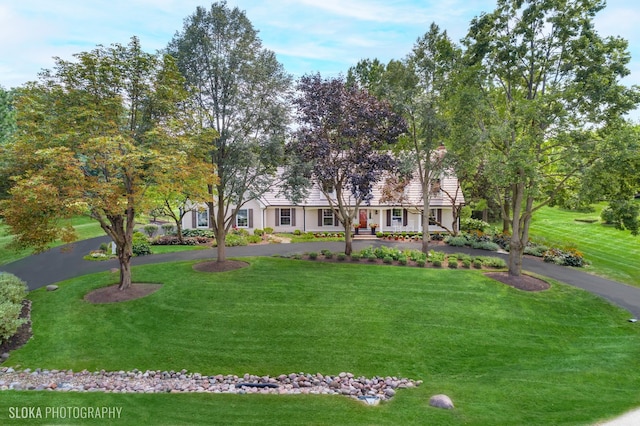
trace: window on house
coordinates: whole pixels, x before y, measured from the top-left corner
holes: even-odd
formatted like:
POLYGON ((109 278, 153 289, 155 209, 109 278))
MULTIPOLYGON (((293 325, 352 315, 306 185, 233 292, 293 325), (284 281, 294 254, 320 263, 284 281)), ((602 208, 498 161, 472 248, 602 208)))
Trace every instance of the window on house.
POLYGON ((393 208, 392 211, 392 215, 391 220, 392 218, 392 223, 398 222, 402 223, 403 217, 403 210, 400 208, 393 208))
POLYGON ((236 215, 236 227, 241 228, 246 228, 249 226, 248 219, 248 209, 239 209, 236 215))
POLYGON ((279 222, 280 226, 290 226, 292 225, 291 220, 291 209, 289 208, 282 208, 284 209, 280 209, 280 215, 279 222))
POLYGON ((334 221, 335 217, 334 213, 332 209, 323 209, 323 226, 335 226, 335 222, 334 221))
POLYGON ((442 220, 442 209, 430 209, 429 214, 429 225, 435 225, 441 222, 442 220))
POLYGON ((209 211, 207 210, 198 210, 196 215, 197 219, 197 227, 200 228, 208 228, 209 226, 209 211))

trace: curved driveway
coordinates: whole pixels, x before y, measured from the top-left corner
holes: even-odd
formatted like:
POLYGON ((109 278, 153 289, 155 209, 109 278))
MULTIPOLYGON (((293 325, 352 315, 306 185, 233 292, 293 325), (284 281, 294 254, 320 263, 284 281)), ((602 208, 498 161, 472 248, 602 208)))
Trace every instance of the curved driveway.
MULTIPOLYGON (((26 281, 30 290, 36 289, 53 283, 86 274, 110 270, 119 266, 117 260, 98 262, 82 260, 82 257, 91 251, 98 248, 102 242, 108 242, 109 238, 105 236, 77 242, 67 246, 63 246, 4 265, 0 266, 0 270, 11 273, 26 281)), ((640 289, 596 276, 575 269, 542 262, 536 259, 524 258, 523 269, 583 289, 600 296, 629 311, 634 318, 640 317, 640 289)), ((309 243, 255 245, 251 246, 227 248, 227 256, 232 257, 285 255, 325 249, 340 251, 345 247, 343 242, 313 242, 309 243)), ((132 264, 137 265, 173 261, 215 258, 216 253, 215 249, 162 254, 134 258, 132 264)), ((399 245, 404 248, 420 248, 417 243, 396 243, 378 240, 356 240, 353 247, 355 251, 370 246, 386 245, 391 246, 399 245)), ((464 252, 476 255, 506 256, 490 252, 439 245, 434 247, 435 250, 450 252, 464 252)))

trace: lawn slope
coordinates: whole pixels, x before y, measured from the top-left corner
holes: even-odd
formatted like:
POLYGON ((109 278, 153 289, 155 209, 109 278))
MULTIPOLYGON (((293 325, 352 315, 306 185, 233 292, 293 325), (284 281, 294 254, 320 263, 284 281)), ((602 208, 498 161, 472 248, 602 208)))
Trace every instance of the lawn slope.
MULTIPOLYGON (((191 262, 134 267, 134 281, 163 283, 163 288, 146 298, 117 304, 91 305, 81 299, 91 289, 114 283, 108 272, 62 282, 57 292, 35 291, 29 294, 33 301, 34 339, 12 355, 7 364, 33 368, 131 370, 186 370, 208 374, 278 374, 296 372, 335 374, 347 370, 357 375, 400 376, 425 381, 418 389, 400 390, 392 401, 379 407, 367 407, 345 397, 289 396, 65 394, 12 392, 2 394, 4 405, 96 404, 122 406, 126 417, 116 424, 211 424, 254 423, 267 420, 275 424, 528 424, 585 424, 623 412, 640 402, 640 379, 635 373, 640 366, 640 334, 636 325, 626 322, 626 312, 580 290, 554 283, 548 292, 525 293, 484 277, 480 272, 300 261, 272 258, 252 258, 248 269, 212 274, 193 271, 191 262), (451 396, 457 408, 449 412, 428 407, 428 397, 441 392, 451 396)), ((0 422, 6 421, 6 410, 0 413, 0 422)))

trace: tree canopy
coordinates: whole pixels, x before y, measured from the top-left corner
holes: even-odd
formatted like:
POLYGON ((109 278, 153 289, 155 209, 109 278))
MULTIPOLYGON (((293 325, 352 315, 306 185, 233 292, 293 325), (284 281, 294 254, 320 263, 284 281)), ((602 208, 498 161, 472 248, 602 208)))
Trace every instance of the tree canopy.
POLYGON ((626 66, 629 60, 626 41, 615 37, 602 38, 596 32, 592 23, 594 15, 604 6, 599 0, 556 1, 499 0, 495 11, 473 19, 465 41, 467 66, 476 73, 467 72, 463 92, 476 91, 475 95, 467 94, 474 100, 473 111, 460 104, 458 117, 473 115, 473 126, 479 126, 483 137, 457 141, 466 149, 485 153, 487 173, 497 196, 502 200, 503 216, 511 228, 509 274, 520 275, 523 251, 528 239, 529 226, 533 211, 549 203, 570 178, 593 163, 601 139, 596 131, 619 120, 621 115, 638 105, 638 91, 620 84, 619 80, 629 72, 626 66))
POLYGON ((298 200, 313 185, 320 189, 345 230, 345 254, 351 254, 351 230, 358 208, 371 200, 373 185, 382 179, 385 171, 394 171, 395 162, 388 149, 406 129, 406 124, 402 117, 391 109, 389 104, 376 98, 363 89, 347 85, 342 78, 323 79, 319 74, 302 76, 296 88, 299 94, 294 101, 299 113, 297 121, 299 126, 294 137, 287 147, 289 165, 286 173, 291 196, 298 200))
POLYGON ((277 165, 281 163, 288 122, 288 95, 292 79, 284 70, 272 51, 265 49, 245 13, 237 8, 229 8, 225 2, 218 2, 207 9, 200 7, 185 21, 183 30, 176 34, 166 50, 176 58, 178 67, 185 77, 192 107, 202 126, 216 130, 218 136, 210 139, 210 157, 218 176, 212 201, 209 205, 212 225, 217 239, 218 262, 226 261, 225 246, 226 234, 233 225, 237 212, 249 200, 259 197, 273 182, 277 165))
POLYGON ((184 148, 176 149, 175 137, 180 128, 171 119, 184 96, 183 81, 171 57, 154 55, 143 52, 138 39, 134 37, 128 45, 99 46, 92 51, 76 54, 74 62, 56 58, 55 68, 42 73, 40 80, 19 90, 17 98, 17 132, 10 148, 20 174, 13 177, 13 185, 9 192, 11 198, 2 204, 6 221, 15 236, 15 244, 42 250, 59 236, 68 241, 75 237, 72 228, 61 229, 61 219, 78 214, 89 214, 115 242, 120 263, 120 288, 125 290, 131 283, 130 264, 135 215, 144 203, 146 191, 163 169, 162 164, 170 163, 184 152, 184 148))

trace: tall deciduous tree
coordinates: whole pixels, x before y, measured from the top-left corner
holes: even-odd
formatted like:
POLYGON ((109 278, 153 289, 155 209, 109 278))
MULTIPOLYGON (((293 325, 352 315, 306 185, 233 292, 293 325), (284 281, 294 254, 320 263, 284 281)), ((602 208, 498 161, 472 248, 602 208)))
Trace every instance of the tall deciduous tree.
POLYGON ((372 186, 382 179, 384 172, 393 170, 395 162, 388 149, 407 128, 401 116, 393 111, 388 103, 379 100, 365 90, 346 85, 342 78, 322 79, 319 74, 302 76, 297 87, 299 95, 294 102, 298 109, 298 128, 294 139, 289 143, 287 151, 290 162, 287 173, 290 188, 302 191, 292 191, 293 199, 299 199, 311 185, 316 185, 325 196, 345 230, 345 253, 350 254, 352 250, 351 229, 360 206, 372 199, 372 186))
POLYGON ((214 187, 214 202, 210 203, 211 221, 217 240, 217 261, 223 263, 226 259, 225 240, 239 209, 248 201, 259 197, 272 185, 277 165, 281 162, 288 119, 288 94, 292 80, 278 62, 274 53, 264 48, 255 30, 244 13, 237 8, 230 9, 225 2, 213 3, 209 10, 199 6, 193 15, 186 19, 183 31, 177 34, 168 46, 168 52, 175 57, 191 91, 191 101, 203 127, 215 129, 219 136, 210 140, 212 162, 219 178, 214 187))
POLYGON ((13 103, 14 90, 6 90, 0 85, 0 198, 6 197, 10 182, 8 178, 12 167, 12 162, 6 149, 6 145, 10 138, 15 132, 16 127, 15 110, 13 103))
POLYGON ((2 204, 8 224, 16 237, 17 246, 31 246, 40 251, 57 238, 73 240, 73 229, 60 229, 60 218, 87 212, 115 242, 120 266, 120 289, 127 289, 131 283, 130 261, 132 256, 132 240, 136 213, 143 202, 148 186, 154 182, 162 164, 169 163, 178 155, 170 129, 165 126, 183 96, 183 80, 170 56, 161 57, 143 52, 135 36, 127 46, 116 44, 75 55, 75 61, 66 61, 56 58, 55 69, 42 73, 40 82, 31 84, 20 90, 17 102, 18 131, 11 147, 22 174, 15 176, 10 199, 2 204))
POLYGON ((474 19, 465 42, 470 66, 479 71, 474 82, 479 91, 473 111, 466 110, 482 130, 484 143, 480 146, 466 148, 486 151, 487 169, 497 193, 505 196, 503 203, 511 208, 502 212, 511 225, 510 253, 508 263, 510 275, 517 276, 521 274, 523 252, 528 240, 531 217, 538 208, 549 203, 568 179, 593 162, 598 141, 588 129, 604 126, 637 105, 637 91, 620 85, 618 80, 628 74, 626 66, 629 60, 626 41, 616 37, 603 38, 598 35, 592 23, 594 15, 605 6, 600 0, 499 0, 495 11, 474 19))
POLYGON ((437 25, 431 24, 429 30, 417 41, 408 57, 403 61, 390 61, 386 67, 376 60, 371 61, 367 60, 361 62, 349 71, 349 78, 372 92, 378 97, 389 100, 396 111, 402 114, 408 125, 407 135, 400 139, 398 157, 408 164, 404 167, 411 176, 419 180, 422 194, 422 205, 416 206, 422 213, 422 242, 421 247, 424 254, 429 251, 429 232, 431 195, 437 182, 445 173, 443 160, 446 153, 444 146, 449 130, 449 120, 446 107, 447 92, 451 83, 451 75, 460 56, 460 50, 437 25))

